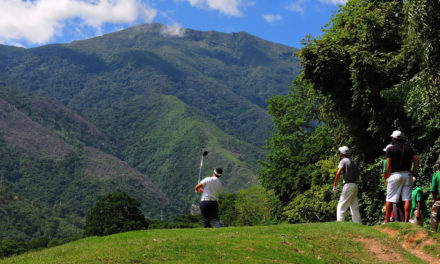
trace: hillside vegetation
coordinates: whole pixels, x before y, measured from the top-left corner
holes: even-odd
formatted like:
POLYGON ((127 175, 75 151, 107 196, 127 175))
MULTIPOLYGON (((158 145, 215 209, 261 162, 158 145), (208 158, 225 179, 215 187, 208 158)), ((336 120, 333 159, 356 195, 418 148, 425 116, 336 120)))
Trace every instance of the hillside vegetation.
MULTIPOLYGON (((346 144, 350 150, 350 158, 356 161, 360 168, 359 201, 362 223, 372 225, 383 223, 384 215, 381 211, 385 201, 387 183, 382 175, 382 168, 385 146, 391 143, 391 135, 394 130, 402 131, 404 141, 413 148, 420 162, 415 176, 424 193, 427 207, 431 208, 433 201, 430 189, 433 175, 438 171, 437 162, 440 158, 440 65, 439 54, 440 18, 437 14, 440 9, 439 1, 388 1, 350 0, 335 13, 323 31, 322 36, 308 38, 299 54, 303 71, 295 81, 288 95, 271 97, 268 108, 272 116, 276 131, 268 144, 267 160, 260 174, 262 185, 269 190, 273 190, 283 204, 284 216, 292 223, 316 221, 327 221, 335 218, 336 203, 331 191, 339 161, 338 148, 346 144)), ((426 225, 431 220, 426 213, 426 225)), ((342 185, 340 180, 338 188, 342 185)))
POLYGON ((330 223, 223 228, 219 229, 181 229, 142 231, 123 233, 105 237, 92 237, 49 249, 29 253, 16 257, 0 260, 0 263, 106 263, 250 263, 394 263, 434 263, 433 260, 438 260, 438 254, 440 238, 437 234, 431 234, 417 226, 392 224, 378 227, 370 227, 349 223, 328 222, 330 223))
POLYGON ((116 157, 101 151, 87 144, 91 140, 95 145, 105 141, 102 133, 92 125, 75 114, 54 102, 27 94, 27 97, 19 98, 20 90, 16 90, 14 94, 8 92, 9 86, 3 82, 0 101, 0 197, 1 224, 0 239, 12 239, 23 240, 41 236, 54 237, 67 237, 82 231, 82 219, 97 199, 107 193, 117 191, 128 191, 142 202, 142 209, 148 217, 160 213, 160 205, 167 204, 169 200, 151 181, 148 177, 116 157), (3 99, 16 103, 20 101, 19 108, 3 99), (47 107, 46 111, 41 111, 41 107, 47 107))
MULTIPOLYGON (((40 137, 38 142, 22 140, 23 134, 34 129, 6 133, 10 126, 4 126, 2 132, 8 146, 38 156, 44 156, 50 147, 53 155, 47 158, 60 159, 59 153, 70 153, 72 148, 76 153, 87 153, 87 159, 77 159, 82 165, 73 171, 78 174, 91 175, 110 187, 101 189, 96 185, 86 181, 75 182, 77 187, 101 194, 103 189, 107 191, 127 191, 143 202, 143 210, 149 216, 157 218, 161 216, 168 218, 180 213, 188 213, 192 203, 198 200, 192 189, 197 181, 199 163, 202 150, 208 150, 209 154, 204 164, 203 177, 211 175, 213 167, 222 166, 225 172, 224 180, 226 192, 232 192, 255 185, 260 166, 257 160, 264 160, 265 153, 262 147, 272 132, 272 122, 266 112, 266 100, 274 94, 286 94, 288 87, 299 71, 298 59, 292 57, 295 49, 263 40, 245 33, 226 34, 215 32, 203 32, 187 29, 184 38, 161 35, 162 24, 148 24, 124 30, 92 39, 29 49, 0 46, 0 70, 5 87, 9 87, 10 93, 3 93, 4 100, 18 109, 41 130, 40 135, 48 135, 47 129, 53 131, 54 137, 40 137), (130 186, 144 186, 138 183, 144 177, 146 185, 150 184, 143 174, 147 176, 170 203, 145 203, 142 192, 120 186, 121 182, 131 182, 130 186), (113 163, 122 166, 121 160, 141 173, 131 178, 114 168, 113 163), (37 94, 37 99, 16 98, 13 91, 19 89, 37 94), (52 138, 60 143, 51 143, 52 138)), ((93 199, 84 202, 81 195, 73 195, 77 189, 69 191, 72 210, 84 212, 90 208, 93 199)), ((16 188, 17 192, 23 193, 30 199, 41 199, 41 193, 16 188)), ((29 175, 28 185, 42 185, 38 182, 46 180, 42 177, 29 175)), ((53 206, 58 198, 52 198, 49 204, 53 206)))

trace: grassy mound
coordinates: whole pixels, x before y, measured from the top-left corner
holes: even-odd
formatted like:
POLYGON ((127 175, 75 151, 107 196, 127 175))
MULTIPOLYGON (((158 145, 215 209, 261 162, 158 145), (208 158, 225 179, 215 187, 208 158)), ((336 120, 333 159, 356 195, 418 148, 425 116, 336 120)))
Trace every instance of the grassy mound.
POLYGON ((329 222, 331 223, 264 226, 252 227, 236 227, 216 229, 188 229, 154 230, 131 232, 104 237, 92 237, 64 245, 11 258, 1 260, 0 263, 373 263, 425 263, 430 261, 404 245, 406 241, 412 241, 415 248, 421 251, 423 255, 435 259, 439 246, 440 237, 414 225, 406 224, 390 224, 378 227, 371 227, 350 223, 329 222), (421 248, 416 245, 423 245, 419 240, 433 242, 421 248), (421 239, 420 232, 426 235, 421 239))

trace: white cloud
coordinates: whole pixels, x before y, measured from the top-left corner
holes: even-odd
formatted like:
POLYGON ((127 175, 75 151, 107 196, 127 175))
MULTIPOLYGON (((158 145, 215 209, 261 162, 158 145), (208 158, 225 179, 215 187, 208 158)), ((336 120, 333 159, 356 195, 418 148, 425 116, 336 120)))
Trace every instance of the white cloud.
POLYGON ((282 17, 280 15, 276 14, 265 14, 267 15, 263 15, 264 19, 269 23, 274 23, 274 22, 282 20, 282 17))
POLYGON ((290 11, 295 12, 302 14, 304 14, 305 2, 305 0, 296 0, 298 1, 289 4, 285 6, 286 9, 290 11))
MULTIPOLYGON (((303 15, 304 15, 307 3, 307 2, 311 0, 297 0, 294 2, 292 2, 286 5, 285 8, 285 9, 290 11, 299 13, 303 15)), ((317 0, 321 3, 329 5, 345 5, 347 1, 348 0, 317 0)))
POLYGON ((341 5, 345 5, 347 1, 348 0, 318 0, 321 2, 326 4, 341 5))
POLYGON ((241 9, 250 6, 254 6, 256 2, 245 0, 186 0, 190 5, 196 7, 200 8, 216 10, 223 14, 233 16, 242 16, 242 12, 241 9))
POLYGON ((79 19, 83 25, 93 27, 99 33, 103 24, 108 23, 116 24, 121 23, 134 23, 138 18, 147 23, 151 22, 157 16, 157 10, 153 9, 137 0, 32 0, 0 0, 0 42, 7 43, 11 43, 23 40, 35 44, 41 44, 47 42, 56 35, 62 35, 62 31, 65 23, 69 20, 74 19, 79 19))
POLYGON ((185 35, 185 28, 183 28, 180 24, 176 23, 172 25, 162 25, 160 33, 165 36, 169 36, 182 37, 185 35))

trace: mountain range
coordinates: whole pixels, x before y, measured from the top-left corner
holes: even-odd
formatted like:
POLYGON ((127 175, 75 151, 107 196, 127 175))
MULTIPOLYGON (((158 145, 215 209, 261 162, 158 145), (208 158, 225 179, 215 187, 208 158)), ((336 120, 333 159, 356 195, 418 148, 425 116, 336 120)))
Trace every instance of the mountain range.
MULTIPOLYGON (((186 29, 184 36, 168 36, 163 33, 164 24, 146 24, 90 39, 29 49, 0 45, 0 166, 2 190, 7 193, 0 202, 0 212, 11 215, 20 201, 37 201, 48 210, 46 218, 41 221, 52 228, 34 228, 33 232, 20 230, 15 233, 20 238, 52 233, 59 233, 65 221, 80 228, 80 222, 72 219, 82 219, 96 200, 107 192, 124 191, 141 201, 143 211, 147 217, 168 219, 174 215, 187 213, 198 198, 193 189, 198 177, 201 154, 206 149, 209 153, 203 166, 202 177, 210 176, 214 167, 222 167, 225 172, 223 178, 226 192, 233 192, 256 184, 260 160, 264 160, 265 152, 263 146, 272 133, 272 122, 266 111, 266 100, 272 96, 285 94, 300 70, 298 59, 292 56, 296 49, 260 39, 246 33, 234 33, 204 32, 186 29), (54 228, 54 221, 58 223, 59 228, 54 228)), ((15 226, 9 221, 11 231, 15 226)), ((0 239, 7 236, 0 232, 0 239)))

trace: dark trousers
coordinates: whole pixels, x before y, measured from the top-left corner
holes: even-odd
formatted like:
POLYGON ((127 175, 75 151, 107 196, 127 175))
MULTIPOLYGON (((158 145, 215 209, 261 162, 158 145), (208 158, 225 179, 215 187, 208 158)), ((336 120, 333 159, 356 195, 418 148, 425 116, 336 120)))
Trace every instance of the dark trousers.
POLYGON ((404 222, 405 218, 404 211, 404 202, 400 201, 397 203, 393 203, 393 209, 394 221, 403 222, 404 222))
POLYGON ((203 219, 204 227, 207 228, 212 227, 211 224, 211 219, 215 227, 217 228, 221 227, 218 214, 218 202, 216 201, 201 201, 200 206, 201 211, 203 219))

